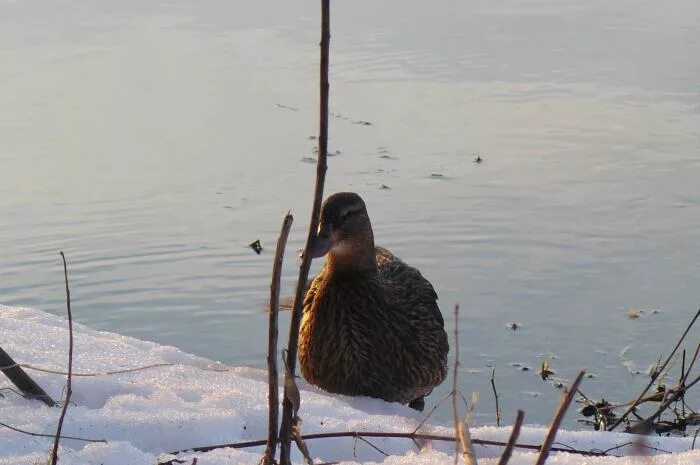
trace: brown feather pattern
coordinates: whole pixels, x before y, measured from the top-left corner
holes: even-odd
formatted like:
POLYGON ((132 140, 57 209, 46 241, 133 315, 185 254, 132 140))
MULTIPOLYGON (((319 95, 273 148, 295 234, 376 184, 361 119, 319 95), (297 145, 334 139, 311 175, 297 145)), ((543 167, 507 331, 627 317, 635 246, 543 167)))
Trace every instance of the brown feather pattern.
MULTIPOLYGON (((348 203, 359 202, 365 214, 347 224, 340 225, 337 236, 353 245, 346 246, 339 259, 330 252, 328 260, 306 294, 299 338, 299 357, 302 375, 311 383, 329 392, 354 396, 364 395, 402 403, 408 403, 427 395, 444 380, 447 373, 447 355, 449 348, 443 319, 436 302, 437 296, 432 286, 417 269, 411 267, 382 247, 374 247, 371 229, 362 200, 355 193, 348 203), (354 266, 352 253, 359 254, 368 243, 376 266, 354 266)), ((350 194, 336 194, 325 202, 321 220, 330 221, 335 213, 326 210, 336 196, 350 194)))

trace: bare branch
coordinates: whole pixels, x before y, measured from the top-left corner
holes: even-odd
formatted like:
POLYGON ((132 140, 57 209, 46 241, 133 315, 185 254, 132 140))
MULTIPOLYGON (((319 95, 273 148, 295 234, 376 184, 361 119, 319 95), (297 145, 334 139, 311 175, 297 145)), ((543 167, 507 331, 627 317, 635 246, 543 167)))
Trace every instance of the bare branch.
POLYGON ((356 438, 362 441, 374 449, 378 452, 386 457, 389 457, 390 455, 378 447, 368 440, 360 436, 356 436, 358 437, 356 438))
POLYGON ((635 409, 651 386, 653 385, 660 373, 662 373, 672 358, 690 330, 700 315, 700 310, 699 308, 695 315, 677 342, 674 348, 664 363, 659 370, 655 370, 654 374, 651 378, 647 385, 637 398, 628 409, 613 425, 608 428, 608 431, 612 431, 623 422, 635 409))
MULTIPOLYGON (((82 373, 73 372, 71 377, 93 377, 106 376, 129 373, 155 368, 178 366, 186 366, 196 368, 203 371, 222 372, 232 371, 230 368, 209 368, 177 363, 159 363, 138 367, 104 372, 82 373)), ((27 369, 43 372, 67 376, 68 372, 67 371, 53 370, 35 366, 28 364, 16 364, 12 366, 20 366, 27 369)))
POLYGON ((684 385, 686 380, 696 361, 698 356, 698 352, 700 351, 700 343, 698 343, 695 350, 694 354, 689 365, 686 371, 684 371, 680 385, 684 385))
POLYGON ((68 360, 68 373, 66 385, 66 396, 59 419, 51 456, 51 465, 56 465, 58 458, 58 449, 61 436, 61 432, 64 420, 72 393, 72 372, 73 350, 73 334, 72 319, 70 297, 70 293, 68 281, 66 260, 63 252, 61 250, 60 254, 63 262, 68 317, 69 337, 68 360))
POLYGON ((448 393, 436 403, 430 411, 421 421, 418 425, 413 431, 413 433, 417 433, 418 431, 433 414, 441 404, 443 404, 446 400, 452 396, 452 393, 448 393))
MULTIPOLYGON (((313 440, 318 439, 347 437, 352 438, 360 437, 369 438, 399 438, 415 440, 418 439, 449 442, 455 442, 456 438, 452 436, 406 432, 374 432, 347 431, 343 432, 336 432, 307 434, 300 437, 305 440, 313 440)), ((187 452, 207 452, 218 449, 225 448, 241 448, 258 447, 266 445, 267 439, 200 447, 183 450, 168 453, 168 455, 175 455, 187 452)), ((592 456, 604 456, 609 455, 604 452, 557 447, 551 447, 550 451, 562 452, 566 452, 579 455, 592 456)), ((486 440, 478 439, 473 439, 472 442, 477 445, 506 447, 508 443, 497 441, 486 440)), ((541 445, 514 443, 514 448, 530 450, 540 450, 541 445)), ((161 465, 170 464, 174 462, 162 462, 161 465)))
POLYGON ((280 286, 281 273, 286 243, 293 220, 293 216, 288 212, 284 219, 280 235, 278 239, 273 266, 270 301, 268 333, 268 353, 267 357, 268 371, 268 406, 269 410, 268 441, 263 457, 263 464, 269 465, 274 463, 278 439, 279 405, 277 357, 278 325, 280 286))
POLYGON ((665 398, 654 413, 649 417, 634 425, 630 430, 630 432, 640 434, 645 434, 653 430, 655 420, 659 418, 664 411, 669 408, 670 405, 684 395, 686 391, 696 384, 700 381, 700 376, 699 376, 686 386, 681 386, 672 392, 672 394, 665 398))
MULTIPOLYGON (((36 437, 40 437, 55 438, 55 434, 47 434, 31 432, 29 431, 14 427, 10 425, 0 422, 0 426, 7 428, 16 432, 36 437)), ((61 436, 62 439, 67 439, 95 443, 107 443, 107 440, 103 439, 90 439, 78 437, 70 436, 61 436)))
MULTIPOLYGON (((476 456, 474 452, 470 434, 468 422, 460 419, 457 405, 459 354, 459 304, 455 304, 454 310, 455 326, 454 330, 455 352, 455 357, 453 371, 453 388, 451 393, 455 427, 455 433, 457 440, 455 446, 455 453, 454 464, 457 465, 459 448, 461 448, 463 456, 467 465, 477 465, 476 456)), ((472 408, 476 397, 472 397, 472 408)))
MULTIPOLYGON (((458 326, 459 304, 455 304, 454 311, 454 335, 455 355, 453 371, 453 383, 451 395, 452 395, 452 406, 454 418, 455 435, 460 438, 460 426, 461 420, 458 412, 456 392, 457 392, 458 371, 459 363, 459 335, 458 326)), ((454 465, 457 465, 458 461, 458 456, 460 441, 456 441, 455 446, 454 465)))
POLYGON ((548 433, 542 446, 541 445, 540 453, 536 462, 536 465, 544 465, 549 453, 562 420, 567 410, 577 391, 585 373, 585 371, 581 371, 571 387, 567 392, 550 426, 548 433))
POLYGON ((510 436, 506 446, 503 452, 499 461, 498 465, 506 465, 510 459, 513 449, 515 445, 520 432, 521 427, 524 419, 524 411, 518 410, 515 422, 510 436))
POLYGON ((497 426, 500 426, 500 418, 499 397, 498 392, 497 392, 495 384, 495 367, 492 367, 492 371, 490 381, 494 395, 495 399, 496 416, 497 426))
MULTIPOLYGON (((328 118, 329 78, 330 12, 330 0, 321 0, 322 10, 321 14, 320 81, 319 126, 317 169, 313 204, 308 234, 300 268, 290 325, 287 358, 289 376, 295 376, 299 330, 302 313, 302 305, 312 257, 310 251, 317 233, 327 166, 328 118)), ((293 414, 292 405, 285 395, 280 433, 280 462, 284 465, 291 465, 290 451, 291 447, 293 414)))
POLYGON ((657 452, 662 452, 667 454, 671 454, 671 451, 661 449, 644 444, 637 441, 630 441, 615 446, 602 451, 604 454, 608 454, 613 451, 621 449, 628 446, 633 446, 636 448, 646 449, 657 452))

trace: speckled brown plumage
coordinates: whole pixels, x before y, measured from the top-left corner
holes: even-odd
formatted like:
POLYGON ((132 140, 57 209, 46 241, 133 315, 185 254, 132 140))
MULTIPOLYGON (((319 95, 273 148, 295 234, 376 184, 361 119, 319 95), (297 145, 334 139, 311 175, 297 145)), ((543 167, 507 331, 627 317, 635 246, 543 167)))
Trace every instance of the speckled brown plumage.
POLYGON ((446 360, 448 345, 443 319, 436 302, 437 296, 432 286, 416 269, 409 266, 385 249, 375 246, 370 222, 362 199, 354 193, 339 193, 330 197, 323 205, 315 255, 328 253, 325 265, 313 281, 304 301, 304 312, 299 335, 299 357, 302 375, 310 382, 329 392, 351 395, 365 395, 403 403, 419 400, 444 380, 447 372, 446 360))

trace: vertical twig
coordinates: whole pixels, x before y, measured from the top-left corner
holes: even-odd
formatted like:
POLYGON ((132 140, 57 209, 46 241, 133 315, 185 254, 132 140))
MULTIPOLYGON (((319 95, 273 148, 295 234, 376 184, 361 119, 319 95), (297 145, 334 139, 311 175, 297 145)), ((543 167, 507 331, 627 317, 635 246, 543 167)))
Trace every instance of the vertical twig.
MULTIPOLYGON (((290 325, 287 359, 288 372, 285 377, 295 375, 299 329, 302 313, 302 305, 312 257, 310 253, 310 249, 317 233, 327 166, 328 116, 329 81, 328 75, 329 67, 330 21, 330 0, 321 0, 321 10, 320 77, 319 129, 317 167, 314 197, 309 229, 305 248, 300 268, 290 325)), ((290 453, 292 432, 293 406, 285 394, 280 434, 280 462, 284 465, 291 464, 290 453)))
POLYGON ((695 351, 690 363, 689 364, 686 371, 683 373, 681 385, 684 386, 688 376, 694 365, 696 361, 698 356, 698 352, 700 351, 700 342, 696 347, 695 351))
POLYGON ((541 447, 539 455, 535 465, 544 465, 549 453, 562 420, 570 404, 578 390, 580 384, 586 371, 581 371, 571 387, 570 387, 561 403, 551 424, 544 442, 541 447))
MULTIPOLYGON (((678 387, 680 389, 684 389, 684 381, 686 362, 686 352, 685 348, 682 352, 682 361, 679 380, 678 387)), ((686 414, 686 403, 683 397, 681 404, 682 412, 682 417, 685 418, 686 414)))
POLYGON ((293 216, 288 212, 284 219, 277 243, 273 266, 272 278, 270 288, 271 292, 270 299, 268 335, 268 353, 267 357, 269 390, 268 395, 269 420, 268 429, 268 440, 266 449, 263 456, 263 464, 269 465, 275 463, 275 457, 278 439, 279 407, 278 382, 277 356, 278 324, 280 285, 281 273, 286 243, 293 220, 293 216))
POLYGON ((497 392, 495 384, 495 367, 492 367, 492 371, 490 381, 494 395, 495 399, 496 416, 497 426, 500 426, 500 418, 499 397, 498 392, 497 392))
MULTIPOLYGON (((458 373, 459 361, 459 337, 458 326, 459 304, 455 304, 454 311, 454 326, 455 358, 453 372, 453 385, 451 394, 452 396, 452 404, 455 428, 455 433, 459 439, 459 437, 461 420, 458 412, 456 391, 457 392, 458 373)), ((459 444, 459 440, 455 440, 455 447, 454 464, 457 465, 458 461, 459 444)))
POLYGON ((69 403, 72 392, 71 380, 72 376, 73 344, 73 338, 72 319, 70 299, 70 292, 68 282, 66 259, 64 253, 60 251, 63 263, 66 294, 68 319, 69 335, 68 366, 68 371, 66 387, 66 396, 59 419, 52 452, 51 457, 51 465, 56 465, 58 458, 58 448, 60 440, 62 427, 69 403))
POLYGON ((654 383, 659 375, 663 372, 690 330, 700 315, 700 310, 699 308, 695 315, 676 344, 674 348, 660 369, 655 371, 655 374, 651 378, 647 385, 634 402, 630 406, 626 412, 611 426, 607 430, 612 431, 625 420, 630 413, 633 412, 649 389, 654 383))
POLYGON ((504 450, 497 465, 506 465, 510 459, 514 447, 517 441, 523 421, 524 417, 524 411, 518 409, 516 418, 511 434, 504 450))
MULTIPOLYGON (((455 425, 455 434, 456 434, 454 463, 457 464, 460 446, 461 447, 463 456, 467 465, 477 465, 476 457, 474 452, 468 425, 466 421, 462 421, 458 412, 457 404, 459 355, 459 304, 455 304, 454 310, 455 326, 454 332, 455 348, 455 359, 453 373, 453 377, 452 402, 455 425)), ((473 395, 472 405, 475 399, 473 395)))

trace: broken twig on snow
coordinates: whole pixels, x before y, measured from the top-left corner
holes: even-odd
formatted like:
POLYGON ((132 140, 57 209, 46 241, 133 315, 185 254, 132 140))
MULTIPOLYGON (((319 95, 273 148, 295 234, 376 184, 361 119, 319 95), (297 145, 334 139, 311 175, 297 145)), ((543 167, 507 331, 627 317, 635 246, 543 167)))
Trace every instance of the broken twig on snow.
POLYGON ((16 363, 12 357, 0 347, 0 369, 17 388, 21 391, 23 396, 27 398, 37 399, 42 401, 48 406, 53 407, 56 405, 55 401, 23 370, 21 365, 16 363))

